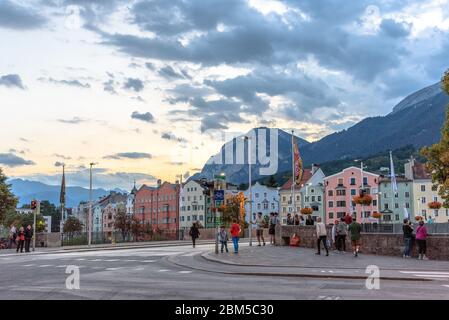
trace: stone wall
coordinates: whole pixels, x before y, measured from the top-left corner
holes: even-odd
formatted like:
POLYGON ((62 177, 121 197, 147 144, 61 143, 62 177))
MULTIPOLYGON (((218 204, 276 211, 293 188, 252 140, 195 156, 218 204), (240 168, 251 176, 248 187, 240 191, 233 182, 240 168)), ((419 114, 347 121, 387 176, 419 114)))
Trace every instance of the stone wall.
POLYGON ((37 233, 36 236, 36 247, 60 247, 61 245, 60 233, 37 233))
MULTIPOLYGON (((382 233, 362 233, 361 240, 361 253, 396 256, 402 256, 402 252, 404 247, 402 234, 382 233)), ((292 226, 276 225, 276 245, 289 245, 290 237, 294 234, 298 234, 301 240, 300 247, 312 248, 316 248, 316 242, 315 226, 292 226)), ((449 235, 445 234, 434 234, 428 236, 427 243, 427 255, 430 259, 441 260, 449 260, 449 235)), ((351 243, 348 235, 346 243, 346 251, 351 252, 351 243)), ((417 246, 414 244, 412 257, 417 257, 417 246)), ((328 239, 330 239, 331 227, 327 227, 328 239)))

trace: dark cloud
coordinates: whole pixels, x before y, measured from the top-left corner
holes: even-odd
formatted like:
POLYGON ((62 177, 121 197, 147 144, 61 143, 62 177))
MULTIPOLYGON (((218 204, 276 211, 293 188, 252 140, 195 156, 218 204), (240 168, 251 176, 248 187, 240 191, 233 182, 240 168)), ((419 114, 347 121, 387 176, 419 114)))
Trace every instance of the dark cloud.
POLYGON ((159 75, 160 75, 165 78, 170 79, 191 79, 190 75, 185 71, 183 70, 179 72, 174 70, 171 66, 166 66, 158 70, 159 75))
POLYGON ((152 71, 155 71, 156 70, 156 66, 152 63, 149 62, 145 63, 146 68, 152 71))
POLYGON ((140 113, 136 111, 134 111, 131 116, 131 118, 147 122, 151 123, 155 123, 153 115, 149 112, 144 113, 140 113))
POLYGON ((18 156, 11 153, 0 153, 0 163, 9 167, 13 167, 27 165, 32 165, 36 164, 34 162, 30 160, 26 160, 18 156))
POLYGON ((42 81, 46 81, 55 84, 60 84, 64 85, 77 87, 82 88, 89 88, 91 87, 89 83, 83 83, 78 80, 74 79, 75 80, 59 80, 49 77, 51 78, 41 78, 38 80, 42 81))
POLYGON ((31 7, 25 7, 8 0, 2 0, 0 3, 0 28, 6 28, 20 30, 25 30, 38 28, 43 26, 47 21, 47 19, 41 15, 31 7))
POLYGON ((122 153, 118 153, 111 155, 105 156, 104 159, 121 159, 125 158, 130 159, 151 159, 152 157, 152 155, 148 153, 136 152, 124 152, 122 153))
POLYGON ((79 117, 74 117, 71 119, 58 119, 57 121, 62 123, 69 124, 79 124, 85 122, 87 122, 87 120, 79 117))
POLYGON ((187 143, 187 140, 185 138, 177 137, 173 134, 171 134, 167 132, 163 132, 161 135, 161 138, 167 140, 171 140, 180 142, 185 143, 187 143))
POLYGON ((117 93, 114 86, 115 85, 115 81, 111 79, 109 79, 109 80, 103 83, 103 85, 104 91, 108 92, 112 94, 117 94, 117 93))
POLYGON ((139 92, 143 90, 144 89, 144 85, 142 81, 140 79, 132 78, 127 78, 125 84, 124 82, 123 88, 127 89, 131 89, 137 92, 139 92))
POLYGON ((411 26, 410 24, 400 23, 392 19, 383 19, 380 26, 381 31, 385 33, 387 35, 391 37, 396 38, 407 37, 410 33, 411 26))
MULTIPOLYGON (((25 89, 20 76, 16 74, 9 74, 0 77, 0 86, 12 87, 16 87, 21 89, 25 89)), ((0 10, 1 12, 1 7, 0 10)))
POLYGON ((17 153, 21 154, 25 154, 25 150, 19 150, 13 148, 9 149, 10 154, 11 153, 16 153, 17 155, 17 153))
POLYGON ((65 165, 63 162, 56 161, 54 164, 55 167, 61 167, 65 165))

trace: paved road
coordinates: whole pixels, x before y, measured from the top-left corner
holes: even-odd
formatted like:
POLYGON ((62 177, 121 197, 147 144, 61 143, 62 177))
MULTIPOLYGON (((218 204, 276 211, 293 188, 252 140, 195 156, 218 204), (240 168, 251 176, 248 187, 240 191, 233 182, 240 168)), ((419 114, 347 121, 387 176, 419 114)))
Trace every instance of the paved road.
POLYGON ((429 281, 398 281, 382 280, 380 290, 366 290, 364 280, 356 279, 338 279, 226 274, 221 272, 226 266, 206 260, 200 255, 213 250, 213 245, 201 245, 194 249, 189 246, 180 246, 111 250, 103 250, 84 252, 51 253, 36 255, 10 255, 0 256, 0 299, 181 299, 324 299, 449 299, 449 274, 438 272, 438 276, 429 281), (66 268, 71 265, 77 266, 80 271, 80 289, 67 289, 65 284, 67 279, 66 268), (205 268, 205 272, 194 266, 199 263, 205 268))

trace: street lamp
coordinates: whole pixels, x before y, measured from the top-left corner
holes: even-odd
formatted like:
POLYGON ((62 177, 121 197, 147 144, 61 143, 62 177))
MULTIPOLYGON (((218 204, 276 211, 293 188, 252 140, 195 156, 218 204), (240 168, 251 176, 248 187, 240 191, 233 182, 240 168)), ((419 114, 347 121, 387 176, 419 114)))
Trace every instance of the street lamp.
POLYGON ((92 240, 92 167, 98 163, 91 162, 89 165, 90 165, 90 169, 89 170, 90 174, 90 178, 89 197, 89 207, 88 226, 88 244, 90 247, 92 240))
POLYGON ((248 143, 248 172, 249 192, 249 196, 250 200, 249 205, 249 233, 249 246, 252 246, 252 225, 251 221, 252 215, 252 201, 253 203, 252 194, 252 186, 251 165, 251 137, 247 136, 243 137, 248 143))
MULTIPOLYGON (((355 162, 360 162, 361 178, 361 189, 363 192, 364 188, 364 176, 363 171, 365 167, 363 165, 363 161, 359 159, 356 159, 355 162)), ((364 217, 364 206, 365 205, 361 204, 361 208, 362 210, 361 214, 362 216, 362 220, 364 217)), ((357 212, 356 215, 357 217, 357 212)))

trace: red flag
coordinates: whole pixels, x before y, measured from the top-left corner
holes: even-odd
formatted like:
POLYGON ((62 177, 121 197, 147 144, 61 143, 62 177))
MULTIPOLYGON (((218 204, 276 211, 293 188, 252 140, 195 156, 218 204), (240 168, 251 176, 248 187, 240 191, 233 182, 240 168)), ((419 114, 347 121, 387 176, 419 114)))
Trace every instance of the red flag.
POLYGON ((296 139, 296 137, 294 137, 293 149, 294 151, 294 167, 295 181, 297 185, 300 185, 303 173, 303 166, 302 161, 299 150, 298 145, 296 139))

